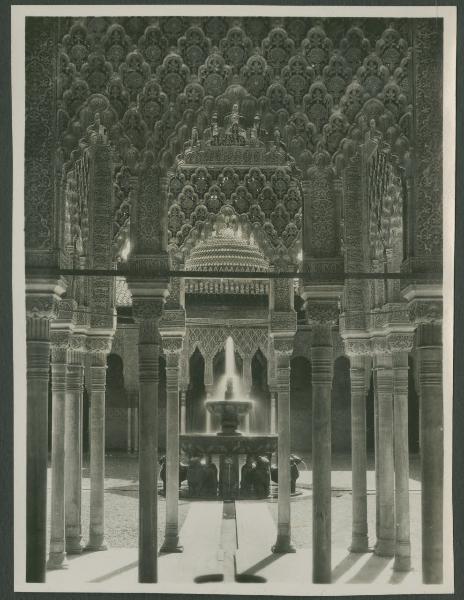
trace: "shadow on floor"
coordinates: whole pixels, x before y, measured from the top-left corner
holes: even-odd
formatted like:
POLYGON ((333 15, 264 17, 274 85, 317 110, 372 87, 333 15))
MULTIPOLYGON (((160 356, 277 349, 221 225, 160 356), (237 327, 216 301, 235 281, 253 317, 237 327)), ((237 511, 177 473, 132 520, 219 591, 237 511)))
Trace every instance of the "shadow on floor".
POLYGON ((137 560, 112 571, 94 579, 89 582, 92 583, 100 583, 108 580, 116 576, 126 572, 138 566, 138 560, 137 560))
POLYGON ((366 562, 356 574, 352 578, 348 580, 348 583, 373 583, 382 572, 389 566, 391 559, 389 558, 385 558, 373 555, 366 562))
POLYGON ((336 581, 352 568, 352 567, 360 558, 364 556, 364 554, 358 553, 350 553, 341 560, 333 569, 332 572, 332 582, 336 581))

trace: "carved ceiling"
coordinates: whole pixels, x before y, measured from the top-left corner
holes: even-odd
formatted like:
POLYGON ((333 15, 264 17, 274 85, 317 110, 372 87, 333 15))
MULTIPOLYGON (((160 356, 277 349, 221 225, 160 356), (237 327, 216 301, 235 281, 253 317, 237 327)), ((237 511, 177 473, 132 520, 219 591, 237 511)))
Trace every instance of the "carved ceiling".
POLYGON ((411 101, 410 50, 412 35, 407 20, 302 19, 242 18, 99 18, 61 19, 60 65, 58 74, 60 159, 67 169, 79 156, 79 143, 97 113, 113 147, 115 182, 114 238, 117 249, 123 243, 129 218, 133 180, 146 151, 151 152, 168 177, 170 246, 182 247, 186 239, 194 240, 198 222, 207 223, 211 214, 227 215, 264 232, 262 244, 270 252, 278 250, 290 260, 296 256, 301 225, 301 198, 298 182, 327 155, 336 170, 349 154, 349 140, 362 140, 372 119, 401 161, 409 149, 411 101), (285 149, 284 157, 273 163, 268 159, 249 161, 246 168, 227 157, 217 162, 214 171, 211 158, 186 152, 210 139, 214 125, 225 132, 235 104, 239 104, 240 128, 248 135, 258 130, 261 143, 285 149))

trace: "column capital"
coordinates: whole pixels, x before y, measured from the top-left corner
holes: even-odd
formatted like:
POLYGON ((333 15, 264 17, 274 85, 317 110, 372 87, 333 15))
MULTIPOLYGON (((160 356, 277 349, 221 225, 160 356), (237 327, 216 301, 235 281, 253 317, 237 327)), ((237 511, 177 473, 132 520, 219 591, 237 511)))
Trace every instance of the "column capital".
POLYGON ((293 344, 294 346, 293 334, 290 336, 273 336, 273 344, 274 352, 277 358, 278 359, 283 357, 290 358, 293 352, 293 344))
POLYGON ((183 336, 179 336, 163 335, 163 332, 161 332, 163 350, 166 355, 174 355, 178 357, 182 353, 184 339, 183 336))
POLYGON ((309 325, 316 326, 333 326, 337 324, 339 316, 339 310, 338 301, 333 299, 314 299, 308 299, 305 303, 306 318, 309 325))
POLYGON ((416 298, 409 303, 409 312, 410 320, 417 325, 427 323, 441 323, 443 316, 443 303, 441 298, 431 299, 424 299, 416 298))
POLYGON ((86 337, 85 347, 85 351, 91 354, 104 354, 105 356, 111 352, 111 350, 113 339, 111 336, 106 336, 90 335, 86 337))
POLYGON ((71 333, 69 330, 62 330, 50 329, 51 357, 52 363, 58 364, 56 363, 67 364, 67 355, 70 343, 71 333))
POLYGON ((86 350, 86 335, 82 333, 73 333, 69 338, 69 348, 77 352, 82 352, 86 350))
POLYGON ((62 279, 36 279, 28 278, 26 282, 26 314, 28 318, 43 318, 51 320, 57 317, 59 304, 62 295, 66 290, 66 282, 62 279))
POLYGON ((143 298, 134 298, 133 303, 133 313, 135 321, 139 323, 145 321, 154 321, 159 322, 162 316, 165 302, 164 297, 147 297, 143 298))
POLYGON ((371 343, 370 339, 366 338, 362 338, 352 339, 354 338, 343 339, 343 342, 345 353, 348 357, 363 356, 369 356, 372 352, 371 343))
POLYGON ((400 332, 392 333, 387 336, 387 341, 391 354, 402 352, 408 353, 412 351, 414 344, 415 333, 413 332, 400 332))

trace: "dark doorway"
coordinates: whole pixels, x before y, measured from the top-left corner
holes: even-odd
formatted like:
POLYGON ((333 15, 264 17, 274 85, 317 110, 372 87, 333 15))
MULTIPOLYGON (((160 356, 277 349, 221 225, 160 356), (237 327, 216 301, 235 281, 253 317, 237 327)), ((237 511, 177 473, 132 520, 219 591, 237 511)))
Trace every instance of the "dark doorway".
POLYGON ((409 449, 410 453, 419 453, 419 397, 416 391, 415 385, 414 370, 415 368, 414 359, 409 355, 408 363, 409 367, 408 380, 408 429, 409 449))
POLYGON ((197 347, 190 358, 189 365, 190 380, 186 396, 186 430, 189 432, 201 432, 205 431, 205 417, 204 402, 205 398, 204 373, 205 364, 204 359, 197 347))
POLYGON ((351 452, 351 397, 350 366, 349 359, 343 356, 339 356, 334 363, 334 369, 332 391, 332 449, 334 453, 347 453, 351 452))

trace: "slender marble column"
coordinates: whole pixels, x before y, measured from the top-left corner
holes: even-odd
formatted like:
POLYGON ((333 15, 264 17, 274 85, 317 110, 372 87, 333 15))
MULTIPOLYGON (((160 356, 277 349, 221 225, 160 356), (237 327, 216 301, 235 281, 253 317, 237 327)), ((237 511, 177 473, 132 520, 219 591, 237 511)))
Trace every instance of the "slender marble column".
POLYGON ((186 433, 186 392, 181 390, 180 395, 180 432, 182 433, 186 433))
POLYGON ((67 568, 65 540, 65 460, 65 415, 67 360, 67 352, 69 340, 69 333, 51 331, 52 353, 51 365, 52 379, 52 476, 51 499, 50 538, 49 556, 47 566, 49 570, 67 568))
POLYGON ((394 457, 395 479, 395 511, 396 533, 394 570, 399 571, 409 571, 411 567, 409 496, 409 459, 408 424, 408 352, 392 352, 394 388, 394 457))
POLYGON ((163 338, 163 346, 166 357, 167 405, 167 441, 166 464, 166 519, 165 536, 161 552, 182 552, 183 548, 179 543, 178 514, 179 490, 179 359, 183 341, 181 337, 163 338))
POLYGON ((273 391, 272 393, 271 391, 270 404, 270 432, 273 433, 277 433, 277 426, 276 428, 277 420, 277 393, 273 391))
POLYGON ((395 550, 395 525, 394 502, 394 468, 393 445, 393 380, 391 355, 385 354, 375 354, 374 358, 375 380, 375 391, 378 413, 378 425, 377 429, 378 435, 377 480, 378 484, 377 494, 378 500, 378 536, 374 551, 377 555, 389 557, 394 556, 395 550))
POLYGON ((367 475, 366 428, 366 364, 367 360, 365 356, 357 355, 350 357, 351 405, 351 434, 352 456, 352 540, 350 552, 362 553, 368 551, 367 499, 367 475))
POLYGON ((139 355, 139 548, 138 577, 139 583, 156 583, 158 579, 158 567, 157 556, 158 552, 157 509, 158 438, 158 395, 159 373, 159 322, 162 312, 163 301, 147 299, 134 301, 134 311, 135 317, 139 324, 139 343, 138 347, 139 355))
POLYGON ((73 335, 70 341, 71 348, 68 353, 68 362, 66 402, 65 447, 65 513, 66 535, 66 550, 68 554, 78 554, 82 553, 81 516, 81 482, 82 455, 81 439, 82 417, 83 379, 83 361, 82 352, 85 342, 85 336, 73 335))
POLYGON ((30 583, 45 583, 46 551, 47 484, 48 440, 48 388, 50 355, 49 324, 48 317, 27 317, 27 460, 26 535, 26 581, 30 583))
POLYGON ((312 415, 313 499, 313 583, 331 583, 331 396, 333 373, 333 353, 331 324, 313 324, 311 354, 313 411, 312 415))
POLYGON ((278 412, 278 465, 279 469, 278 486, 278 529, 276 542, 272 549, 273 553, 283 553, 296 552, 291 542, 290 470, 290 358, 293 347, 293 338, 276 338, 274 340, 274 347, 276 355, 277 369, 277 385, 279 407, 278 412))
POLYGON ((90 429, 91 442, 90 447, 90 483, 91 487, 90 498, 90 516, 89 539, 85 550, 94 551, 107 550, 104 528, 104 490, 105 468, 105 402, 107 355, 111 346, 111 339, 102 337, 91 338, 87 339, 87 348, 91 353, 91 394, 90 429))
POLYGON ((440 323, 424 323, 417 326, 417 354, 419 377, 421 412, 421 471, 422 493, 422 561, 423 583, 436 584, 443 582, 443 468, 444 464, 443 445, 443 401, 442 378, 442 335, 440 323))
MULTIPOLYGON (((212 415, 207 409, 205 404, 205 410, 206 424, 205 426, 207 434, 212 432, 212 415)), ((211 398, 211 393, 210 391, 206 391, 206 400, 210 400, 211 398)))

